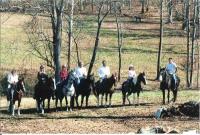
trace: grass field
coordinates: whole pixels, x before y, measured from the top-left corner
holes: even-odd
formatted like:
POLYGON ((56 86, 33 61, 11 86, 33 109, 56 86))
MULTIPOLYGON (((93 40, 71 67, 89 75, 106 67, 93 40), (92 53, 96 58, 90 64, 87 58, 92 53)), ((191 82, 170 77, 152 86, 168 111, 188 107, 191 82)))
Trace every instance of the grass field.
MULTIPOLYGON (((1 112, 0 115, 0 121, 1 125, 0 132, 13 133, 73 133, 134 133, 140 128, 159 126, 164 127, 162 128, 170 130, 174 129, 180 132, 188 130, 197 130, 199 133, 199 118, 193 118, 185 116, 176 116, 157 120, 154 118, 154 114, 157 109, 162 106, 161 103, 162 98, 161 91, 145 91, 141 93, 140 102, 140 106, 122 106, 121 93, 115 93, 113 99, 113 106, 109 108, 100 107, 100 108, 95 107, 96 105, 96 98, 93 96, 90 97, 88 109, 84 108, 80 110, 75 109, 73 112, 66 112, 63 107, 63 111, 55 112, 55 108, 53 100, 51 103, 51 112, 43 115, 36 113, 35 105, 35 101, 31 98, 23 98, 22 103, 21 112, 21 116, 17 116, 13 117, 6 113, 6 102, 5 98, 1 98, 0 103, 1 112)), ((199 101, 199 91, 195 90, 190 91, 186 90, 181 90, 178 94, 178 98, 177 102, 175 106, 188 101, 199 101)), ((165 107, 172 106, 171 105, 165 105, 165 107)), ((132 97, 131 100, 132 103, 132 97)))

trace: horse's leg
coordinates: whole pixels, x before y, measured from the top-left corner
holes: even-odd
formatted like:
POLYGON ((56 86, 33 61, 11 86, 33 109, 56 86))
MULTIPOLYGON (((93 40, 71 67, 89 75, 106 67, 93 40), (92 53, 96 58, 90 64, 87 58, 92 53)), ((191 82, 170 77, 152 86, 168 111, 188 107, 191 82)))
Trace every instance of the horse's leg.
POLYGON ((78 99, 79 95, 78 93, 75 98, 77 106, 78 108, 79 106, 78 99))
POLYGON ((71 96, 70 99, 70 111, 72 111, 74 106, 74 96, 71 96))
POLYGON ((84 95, 81 95, 81 107, 82 109, 84 99, 84 95))
POLYGON ((20 113, 20 107, 21 99, 19 99, 18 102, 18 115, 22 115, 20 113))
POLYGON ((57 108, 58 100, 57 96, 55 102, 56 111, 58 111, 57 108))
POLYGON ((101 106, 103 106, 103 100, 104 94, 102 92, 101 101, 101 106))
POLYGON ((136 105, 135 100, 135 93, 133 93, 133 100, 132 105, 136 105))
POLYGON ((88 105, 89 95, 87 95, 86 98, 86 107, 88 107, 88 105))
POLYGON ((165 90, 162 90, 163 98, 163 106, 165 103, 165 90))
POLYGON ((170 92, 169 88, 168 91, 168 104, 169 104, 170 92))
POLYGON ((13 101, 12 106, 12 116, 16 115, 15 114, 15 101, 13 101))
POLYGON ((60 110, 62 110, 62 100, 64 99, 60 99, 60 110))
POLYGON ((52 97, 48 98, 48 111, 50 111, 50 98, 52 97))
POLYGON ((68 103, 67 96, 65 96, 66 104, 66 110, 68 113, 68 103))
POLYGON ((173 97, 174 95, 173 102, 175 102, 177 98, 177 90, 176 88, 173 92, 173 97))
POLYGON ((99 94, 97 94, 97 107, 99 107, 99 94))
POLYGON ((126 93, 122 92, 122 102, 123 100, 122 105, 125 105, 126 93))
POLYGON ((105 98, 105 108, 107 105, 108 93, 106 93, 105 98))
POLYGON ((137 105, 140 106, 139 99, 140 92, 137 92, 137 105))
POLYGON ((129 99, 129 96, 132 94, 128 93, 127 93, 126 97, 129 103, 130 106, 131 104, 131 103, 129 99))
POLYGON ((43 100, 42 101, 42 114, 44 114, 45 103, 45 99, 43 100))
POLYGON ((111 107, 112 101, 112 93, 110 93, 109 103, 109 107, 111 107))

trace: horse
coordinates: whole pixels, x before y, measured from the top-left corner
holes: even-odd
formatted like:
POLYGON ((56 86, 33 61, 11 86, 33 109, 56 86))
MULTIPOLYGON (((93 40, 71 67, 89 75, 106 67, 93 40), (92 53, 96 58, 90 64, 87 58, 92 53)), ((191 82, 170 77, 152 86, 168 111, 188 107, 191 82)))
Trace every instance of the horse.
POLYGON ((52 77, 48 77, 46 81, 45 79, 44 81, 39 83, 35 85, 35 97, 37 104, 37 109, 38 113, 39 111, 43 112, 41 113, 44 114, 44 109, 45 105, 44 103, 46 98, 48 101, 48 112, 50 108, 50 100, 53 95, 56 88, 55 83, 55 79, 52 77))
POLYGON ((64 95, 66 101, 66 105, 67 111, 72 111, 74 106, 75 89, 75 87, 74 87, 76 83, 77 79, 74 72, 72 71, 71 71, 68 76, 65 82, 64 83, 63 87, 61 89, 64 95), (70 106, 68 106, 68 102, 67 97, 70 97, 70 106))
POLYGON ((137 93, 137 102, 139 106, 139 97, 140 93, 142 90, 142 82, 145 86, 147 83, 145 73, 145 72, 141 73, 137 76, 137 80, 135 85, 133 79, 133 78, 129 81, 127 81, 123 82, 122 87, 122 97, 123 103, 121 104, 125 105, 125 103, 126 97, 129 103, 130 106, 131 103, 129 99, 129 97, 133 92, 133 104, 134 102, 134 94, 137 93))
POLYGON ((81 96, 81 108, 83 105, 84 97, 86 97, 86 107, 88 107, 88 100, 91 92, 94 88, 95 84, 95 79, 93 74, 91 75, 90 75, 86 78, 81 79, 79 85, 78 83, 75 87, 76 97, 75 96, 76 100, 77 107, 79 107, 78 98, 80 94, 81 96))
POLYGON ((162 90, 163 98, 163 104, 165 104, 165 90, 168 90, 168 102, 169 104, 170 93, 170 89, 173 93, 173 97, 172 101, 175 102, 177 98, 177 93, 180 82, 180 79, 177 75, 176 78, 176 83, 175 85, 175 81, 172 75, 168 74, 165 68, 161 68, 160 71, 159 82, 160 80, 160 89, 162 90))
POLYGON ((15 113, 15 102, 18 101, 18 115, 20 115, 20 106, 22 97, 26 90, 25 91, 24 78, 20 79, 19 80, 16 84, 11 84, 11 87, 9 91, 8 90, 8 95, 7 95, 10 102, 9 107, 9 112, 11 112, 14 117, 15 113))
MULTIPOLYGON (((58 111, 58 106, 57 108, 58 101, 59 99, 60 103, 60 107, 62 110, 62 101, 64 97, 64 92, 63 94, 62 88, 66 80, 62 81, 64 82, 60 82, 57 84, 56 85, 55 95, 56 99, 55 101, 56 111, 58 111)), ((67 105, 67 100, 66 103, 67 105)))
POLYGON ((116 89, 112 87, 116 87, 117 78, 117 74, 112 74, 112 76, 108 78, 103 79, 102 82, 100 80, 95 83, 94 95, 97 97, 97 106, 99 106, 99 97, 100 93, 102 95, 101 100, 101 106, 103 106, 103 100, 104 94, 106 95, 105 100, 105 108, 107 105, 108 93, 109 95, 109 105, 111 108, 111 104, 112 96, 115 90, 116 89))

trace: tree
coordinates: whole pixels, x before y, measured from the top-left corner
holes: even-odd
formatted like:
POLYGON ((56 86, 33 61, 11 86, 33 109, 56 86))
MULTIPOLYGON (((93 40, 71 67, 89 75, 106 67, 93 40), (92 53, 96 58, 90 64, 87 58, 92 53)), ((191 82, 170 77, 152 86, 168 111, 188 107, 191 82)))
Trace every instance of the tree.
MULTIPOLYGON (((115 19, 117 26, 117 30, 118 44, 118 55, 119 59, 118 74, 118 81, 120 81, 121 77, 121 68, 122 65, 121 62, 122 64, 121 60, 122 62, 121 58, 122 44, 123 44, 122 41, 123 37, 122 36, 122 32, 121 23, 119 22, 119 18, 117 12, 117 8, 115 5, 115 19)), ((116 2, 115 4, 117 4, 116 2)))
POLYGON ((70 4, 71 9, 70 7, 70 13, 68 23, 69 27, 68 25, 68 41, 69 39, 68 44, 68 54, 67 58, 68 58, 67 66, 68 70, 70 70, 71 60, 71 53, 72 49, 71 51, 73 40, 73 16, 74 12, 73 14, 74 10, 74 0, 71 0, 71 6, 70 4))
POLYGON ((191 64, 190 79, 190 84, 191 88, 193 84, 193 79, 194 65, 194 58, 195 60, 194 56, 195 52, 194 53, 195 49, 194 45, 195 47, 194 43, 195 45, 196 36, 196 26, 197 28, 196 20, 196 16, 197 4, 196 0, 193 0, 193 5, 194 3, 193 8, 194 6, 193 13, 193 28, 192 37, 191 52, 191 64))
POLYGON ((97 51, 99 44, 99 39, 101 27, 104 20, 107 15, 109 14, 110 10, 106 10, 104 11, 103 8, 103 7, 107 5, 104 5, 107 3, 106 0, 100 0, 98 1, 97 2, 97 8, 98 12, 97 19, 97 31, 96 36, 95 43, 92 56, 89 67, 88 71, 88 75, 86 76, 89 76, 91 74, 92 70, 95 60, 97 51), (104 12, 103 14, 103 10, 104 12))
POLYGON ((186 83, 187 87, 190 87, 191 83, 190 85, 189 74, 190 68, 189 70, 190 62, 190 57, 189 59, 190 53, 190 49, 189 51, 190 47, 190 1, 188 1, 187 4, 186 14, 187 20, 187 57, 186 72, 186 83))
POLYGON ((167 5, 168 11, 168 23, 173 23, 173 4, 172 0, 168 0, 167 3, 168 1, 167 5))
POLYGON ((163 0, 160 0, 160 37, 159 48, 158 53, 157 68, 157 78, 155 79, 159 79, 160 67, 161 63, 160 65, 161 61, 162 50, 162 46, 163 42, 162 44, 163 40, 163 0))

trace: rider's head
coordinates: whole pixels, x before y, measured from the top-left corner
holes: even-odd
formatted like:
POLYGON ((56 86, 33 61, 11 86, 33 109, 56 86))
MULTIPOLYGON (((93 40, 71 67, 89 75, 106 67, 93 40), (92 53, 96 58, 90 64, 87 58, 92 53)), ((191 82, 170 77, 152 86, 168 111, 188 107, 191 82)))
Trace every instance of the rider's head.
POLYGON ((169 63, 172 63, 173 61, 173 59, 171 58, 169 58, 169 63))
POLYGON ((83 62, 80 61, 78 64, 79 67, 83 67, 83 62))
POLYGON ((105 68, 106 66, 106 61, 104 60, 103 59, 102 64, 105 68))
POLYGON ((62 65, 62 69, 66 69, 66 65, 62 65))
POLYGON ((16 70, 14 68, 11 72, 13 75, 16 74, 16 70))
POLYGON ((43 72, 44 72, 45 68, 42 64, 40 67, 40 71, 43 72))
POLYGON ((134 66, 133 65, 129 65, 129 70, 134 70, 134 66))

